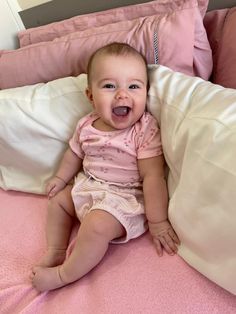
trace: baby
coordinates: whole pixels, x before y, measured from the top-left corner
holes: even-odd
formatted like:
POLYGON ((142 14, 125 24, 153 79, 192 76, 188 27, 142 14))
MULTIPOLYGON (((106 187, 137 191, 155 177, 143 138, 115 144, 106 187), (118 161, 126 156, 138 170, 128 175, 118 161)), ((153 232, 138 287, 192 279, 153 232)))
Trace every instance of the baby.
POLYGON ((80 279, 97 265, 106 253, 110 243, 124 243, 143 234, 148 227, 160 257, 164 250, 171 255, 177 252, 179 240, 168 220, 168 197, 166 183, 164 176, 164 163, 159 129, 156 121, 146 110, 147 88, 148 84, 147 67, 145 59, 134 49, 127 44, 117 43, 112 43, 96 51, 90 59, 88 66, 88 86, 86 90, 87 97, 93 106, 94 111, 81 119, 78 124, 56 174, 47 185, 47 193, 49 198, 48 215, 46 231, 48 244, 47 251, 38 265, 34 267, 31 277, 33 286, 39 291, 47 291, 61 287, 80 279), (73 221, 75 217, 81 222, 74 247, 71 254, 66 258, 66 252, 72 229, 73 221), (75 177, 74 186, 69 182, 75 177))

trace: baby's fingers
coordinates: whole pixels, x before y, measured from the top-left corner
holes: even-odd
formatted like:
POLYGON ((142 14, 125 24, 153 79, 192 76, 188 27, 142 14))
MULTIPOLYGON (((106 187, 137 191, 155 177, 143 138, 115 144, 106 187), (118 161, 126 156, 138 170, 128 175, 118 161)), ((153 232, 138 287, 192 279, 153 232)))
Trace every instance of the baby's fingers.
POLYGON ((172 229, 168 230, 168 233, 173 240, 175 244, 180 245, 180 241, 178 237, 174 231, 175 230, 172 229))
POLYGON ((49 189, 47 194, 49 199, 55 196, 57 192, 57 188, 55 184, 53 187, 52 185, 50 191, 49 189))
POLYGON ((161 257, 163 255, 163 251, 161 243, 158 238, 153 238, 153 241, 157 251, 158 256, 161 257))
POLYGON ((49 195, 55 186, 55 184, 51 185, 53 184, 48 184, 46 188, 46 192, 48 196, 49 196, 49 195))
POLYGON ((166 252, 171 255, 175 255, 173 254, 177 253, 177 247, 171 236, 167 233, 168 234, 161 235, 160 234, 159 239, 166 252))
POLYGON ((48 194, 48 197, 49 199, 55 196, 56 195, 56 191, 54 187, 48 194))

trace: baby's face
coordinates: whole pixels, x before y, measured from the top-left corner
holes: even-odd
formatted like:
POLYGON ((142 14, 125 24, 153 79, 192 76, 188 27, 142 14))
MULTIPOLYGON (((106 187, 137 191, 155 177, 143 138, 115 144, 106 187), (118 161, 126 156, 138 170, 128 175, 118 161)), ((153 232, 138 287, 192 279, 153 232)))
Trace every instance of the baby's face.
POLYGON ((147 93, 147 75, 146 66, 141 57, 128 55, 124 56, 108 55, 103 54, 96 57, 93 65, 92 74, 91 85, 87 93, 88 96, 93 105, 95 110, 100 117, 99 122, 95 125, 100 126, 102 130, 107 130, 124 129, 132 125, 139 120, 145 110, 147 93))

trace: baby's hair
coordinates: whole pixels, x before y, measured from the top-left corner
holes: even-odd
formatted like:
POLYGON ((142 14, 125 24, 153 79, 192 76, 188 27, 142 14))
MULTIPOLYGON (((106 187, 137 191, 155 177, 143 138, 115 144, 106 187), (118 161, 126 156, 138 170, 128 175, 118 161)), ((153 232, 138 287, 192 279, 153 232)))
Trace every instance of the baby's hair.
POLYGON ((107 45, 100 48, 93 53, 89 60, 87 68, 87 75, 88 85, 92 84, 91 83, 91 78, 92 68, 93 62, 97 56, 102 54, 109 55, 122 56, 126 56, 130 55, 132 56, 136 56, 143 60, 144 64, 147 69, 147 62, 143 55, 136 50, 136 49, 125 43, 114 42, 112 43, 107 45))

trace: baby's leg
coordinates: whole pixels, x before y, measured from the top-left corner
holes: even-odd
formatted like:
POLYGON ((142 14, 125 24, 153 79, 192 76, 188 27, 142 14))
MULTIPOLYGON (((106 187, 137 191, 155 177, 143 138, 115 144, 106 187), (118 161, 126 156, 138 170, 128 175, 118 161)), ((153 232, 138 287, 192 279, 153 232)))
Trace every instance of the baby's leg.
POLYGON ((109 243, 112 239, 122 237, 125 233, 124 228, 116 218, 110 214, 102 210, 92 210, 84 219, 79 229, 76 243, 74 249, 69 257, 62 265, 54 267, 40 268, 36 269, 35 272, 33 283, 37 290, 44 291, 55 289, 64 286, 81 278, 97 265, 101 260, 107 251, 109 243))
POLYGON ((71 194, 72 185, 68 185, 54 197, 49 201, 46 231, 47 243, 47 251, 37 266, 48 267, 56 266, 62 264, 64 260, 66 255, 66 251, 68 244, 71 232, 74 216, 74 207, 72 199, 71 194))

